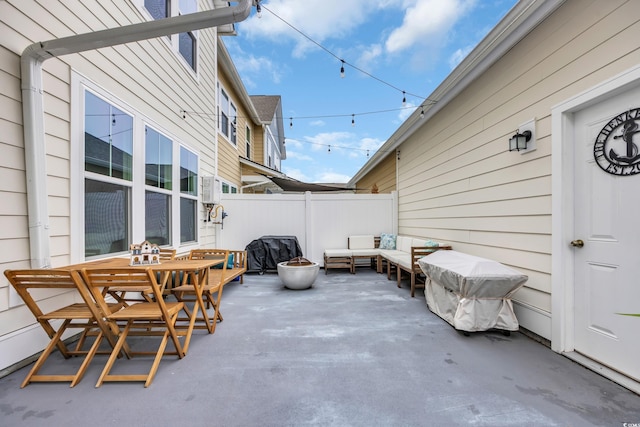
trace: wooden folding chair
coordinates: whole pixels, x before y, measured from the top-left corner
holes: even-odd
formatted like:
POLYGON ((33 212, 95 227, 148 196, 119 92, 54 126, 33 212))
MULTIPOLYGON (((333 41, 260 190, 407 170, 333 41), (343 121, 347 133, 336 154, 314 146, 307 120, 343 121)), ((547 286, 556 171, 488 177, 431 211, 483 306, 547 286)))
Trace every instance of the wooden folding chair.
MULTIPOLYGON (((111 344, 115 346, 115 340, 95 308, 83 303, 76 303, 44 313, 39 305, 45 305, 45 299, 41 300, 39 304, 34 297, 35 290, 46 290, 50 291, 61 290, 77 292, 84 284, 78 272, 72 271, 49 269, 32 269, 28 270, 6 270, 4 274, 30 310, 49 337, 50 341, 22 383, 21 389, 31 382, 61 382, 70 381, 70 387, 75 386, 82 378, 89 364, 97 352, 105 333, 111 344), (65 359, 74 356, 84 356, 84 359, 75 374, 37 374, 56 346, 65 359), (69 329, 82 329, 82 335, 73 349, 69 349, 63 341, 63 334, 69 329), (88 350, 82 350, 88 336, 95 336, 95 340, 88 350), (53 325, 63 321, 58 328, 53 325)), ((120 309, 121 304, 108 304, 106 309, 115 310, 120 309)))
POLYGON ((157 283, 155 274, 151 268, 130 267, 126 268, 82 269, 82 275, 87 286, 87 292, 81 293, 87 302, 92 299, 96 301, 97 308, 107 313, 106 318, 109 323, 118 329, 118 339, 95 387, 100 387, 104 381, 144 381, 147 388, 154 378, 163 355, 176 355, 180 358, 184 357, 184 352, 175 328, 177 318, 185 303, 180 302, 166 302, 161 296, 161 290, 157 283), (150 371, 145 374, 110 374, 119 353, 125 344, 128 336, 161 336, 160 343, 155 352, 145 351, 131 351, 131 355, 155 355, 150 371), (138 289, 142 287, 149 287, 153 296, 153 300, 131 304, 117 311, 110 311, 104 298, 105 290, 111 287, 138 289), (170 337, 175 348, 174 352, 164 351, 170 337), (116 325, 124 323, 126 324, 121 328, 116 325))
MULTIPOLYGON (((210 334, 214 334, 217 322, 223 320, 220 310, 220 304, 224 283, 224 279, 229 258, 229 251, 221 249, 195 249, 190 252, 189 259, 224 259, 223 264, 218 268, 211 268, 208 272, 208 282, 202 286, 202 300, 207 303, 207 307, 212 306, 214 310, 214 315, 210 318, 206 310, 202 310, 203 324, 196 325, 195 328, 202 329, 207 329, 210 334)), ((180 318, 179 321, 186 321, 192 315, 186 303, 191 302, 197 305, 196 296, 196 291, 192 283, 188 283, 188 276, 184 276, 182 284, 173 288, 172 291, 178 301, 185 302, 184 311, 188 318, 180 318)))

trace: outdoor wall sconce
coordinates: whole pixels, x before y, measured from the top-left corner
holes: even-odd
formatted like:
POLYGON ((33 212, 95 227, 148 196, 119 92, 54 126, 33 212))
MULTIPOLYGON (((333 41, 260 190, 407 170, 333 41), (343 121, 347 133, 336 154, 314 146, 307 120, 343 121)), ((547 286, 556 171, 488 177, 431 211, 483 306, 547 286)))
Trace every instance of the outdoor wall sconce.
POLYGON ((521 155, 537 150, 537 139, 535 117, 519 125, 516 132, 509 140, 509 151, 516 151, 521 155))
POLYGON ((531 140, 532 132, 528 130, 522 132, 521 134, 519 130, 509 140, 509 151, 518 151, 527 149, 527 143, 531 140))

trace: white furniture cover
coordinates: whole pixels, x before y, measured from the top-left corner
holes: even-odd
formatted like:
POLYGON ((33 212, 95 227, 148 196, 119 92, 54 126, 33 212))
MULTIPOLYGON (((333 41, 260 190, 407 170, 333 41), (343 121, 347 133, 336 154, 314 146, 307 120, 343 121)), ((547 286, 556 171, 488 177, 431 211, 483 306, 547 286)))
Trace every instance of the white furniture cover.
POLYGON ((436 252, 419 260, 418 263, 427 278, 425 286, 425 297, 429 309, 459 330, 470 332, 497 329, 508 331, 516 331, 520 326, 513 310, 511 296, 527 281, 528 277, 513 269, 495 261, 450 250, 436 252))

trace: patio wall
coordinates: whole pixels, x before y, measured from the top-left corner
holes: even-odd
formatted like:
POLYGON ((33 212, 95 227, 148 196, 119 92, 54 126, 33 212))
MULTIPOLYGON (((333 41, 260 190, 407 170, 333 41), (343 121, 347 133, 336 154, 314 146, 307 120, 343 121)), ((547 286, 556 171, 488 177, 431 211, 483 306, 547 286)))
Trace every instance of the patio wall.
POLYGON ((304 194, 224 194, 222 203, 228 215, 224 222, 224 228, 217 224, 218 246, 233 249, 243 249, 253 240, 265 235, 293 235, 297 237, 305 257, 322 265, 324 248, 346 248, 348 235, 369 234, 379 235, 383 232, 397 232, 397 193, 360 195, 352 194, 316 194, 308 192, 304 194))

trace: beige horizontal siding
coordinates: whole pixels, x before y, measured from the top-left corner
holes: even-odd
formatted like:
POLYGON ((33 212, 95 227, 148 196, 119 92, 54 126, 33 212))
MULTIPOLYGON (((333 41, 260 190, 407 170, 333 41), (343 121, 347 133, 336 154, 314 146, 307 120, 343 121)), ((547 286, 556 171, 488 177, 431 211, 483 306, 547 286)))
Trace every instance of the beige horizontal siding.
POLYGON ((399 228, 401 233, 434 238, 451 243, 455 249, 493 259, 515 267, 529 275, 529 281, 516 296, 517 301, 550 312, 551 232, 551 107, 640 62, 640 52, 636 35, 640 33, 640 1, 613 1, 609 2, 569 0, 551 16, 418 130, 401 147, 402 156, 399 165, 399 228), (523 155, 508 152, 508 139, 520 125, 534 117, 538 150, 523 155))
POLYGON ((385 159, 381 161, 379 165, 372 171, 363 177, 357 184, 357 193, 371 193, 374 184, 378 189, 378 194, 389 193, 396 190, 396 153, 389 153, 385 159))

